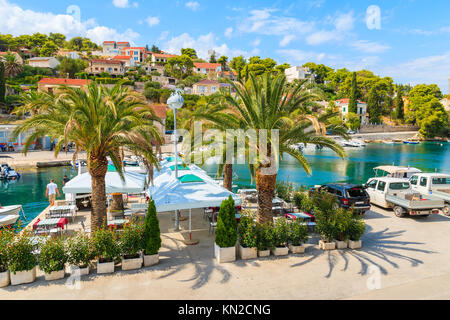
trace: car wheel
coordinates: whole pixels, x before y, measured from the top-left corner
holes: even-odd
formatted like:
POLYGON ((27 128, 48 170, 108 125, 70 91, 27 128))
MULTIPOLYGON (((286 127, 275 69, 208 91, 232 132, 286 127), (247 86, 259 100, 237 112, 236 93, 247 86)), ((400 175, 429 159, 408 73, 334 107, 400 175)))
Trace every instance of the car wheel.
POLYGON ((450 206, 448 203, 442 210, 444 215, 449 216, 450 216, 450 206))
POLYGON ((405 212, 404 212, 403 208, 402 208, 398 206, 397 206, 393 208, 395 209, 394 210, 395 216, 400 218, 405 216, 405 212))

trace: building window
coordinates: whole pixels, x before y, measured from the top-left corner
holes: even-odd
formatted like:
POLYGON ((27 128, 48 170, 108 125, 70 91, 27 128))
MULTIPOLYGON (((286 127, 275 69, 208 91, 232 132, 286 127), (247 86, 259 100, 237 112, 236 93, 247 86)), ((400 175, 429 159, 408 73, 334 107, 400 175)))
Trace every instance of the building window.
POLYGON ((346 111, 346 107, 343 107, 343 113, 347 112, 346 111))
POLYGON ((117 72, 118 69, 117 68, 113 68, 115 69, 113 70, 117 72))
POLYGON ((363 113, 363 109, 364 108, 360 107, 360 112, 361 116, 363 113))
POLYGON ((217 89, 216 86, 212 86, 211 88, 211 92, 214 93, 215 93, 217 89))

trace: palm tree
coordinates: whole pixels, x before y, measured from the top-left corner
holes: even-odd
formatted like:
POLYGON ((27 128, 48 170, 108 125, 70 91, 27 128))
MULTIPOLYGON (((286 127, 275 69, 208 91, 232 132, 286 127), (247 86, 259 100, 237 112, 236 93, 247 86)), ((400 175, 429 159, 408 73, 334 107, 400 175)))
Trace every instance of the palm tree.
POLYGON ((306 82, 301 82, 289 85, 283 75, 274 76, 267 73, 259 77, 250 74, 247 83, 237 82, 231 83, 238 97, 234 99, 229 92, 224 94, 224 99, 228 110, 213 116, 212 121, 222 128, 232 129, 255 130, 260 138, 259 144, 246 140, 246 157, 250 150, 258 150, 255 163, 249 163, 249 167, 252 177, 255 181, 258 192, 258 212, 257 219, 259 223, 271 223, 273 218, 272 209, 272 203, 277 177, 277 164, 285 153, 295 158, 302 166, 307 173, 311 175, 311 168, 307 160, 299 150, 292 145, 301 143, 317 145, 330 148, 342 158, 346 155, 344 149, 332 139, 325 136, 327 120, 335 114, 328 114, 318 117, 314 116, 310 110, 312 102, 318 98, 315 92, 309 88, 306 82), (261 144, 261 135, 263 131, 267 132, 267 141, 261 144), (272 134, 271 130, 278 130, 278 142, 272 134))
POLYGON ((17 59, 15 55, 8 53, 5 57, 5 63, 4 61, 5 69, 5 73, 6 77, 13 78, 22 72, 22 66, 17 59))
POLYGON ((152 122, 158 120, 141 95, 121 86, 120 83, 110 89, 103 87, 91 82, 86 89, 71 88, 63 85, 54 97, 54 101, 45 111, 36 114, 26 120, 17 127, 12 134, 16 137, 22 133, 29 133, 24 146, 25 154, 32 142, 38 137, 47 135, 57 141, 55 156, 59 153, 63 145, 70 141, 76 143, 76 153, 82 150, 86 151, 88 168, 92 181, 92 204, 91 223, 93 232, 101 227, 106 216, 106 202, 105 177, 108 166, 108 155, 120 176, 124 179, 123 164, 120 160, 119 150, 123 147, 142 157, 148 162, 158 165, 158 162, 153 152, 151 141, 162 141, 159 131, 152 122))

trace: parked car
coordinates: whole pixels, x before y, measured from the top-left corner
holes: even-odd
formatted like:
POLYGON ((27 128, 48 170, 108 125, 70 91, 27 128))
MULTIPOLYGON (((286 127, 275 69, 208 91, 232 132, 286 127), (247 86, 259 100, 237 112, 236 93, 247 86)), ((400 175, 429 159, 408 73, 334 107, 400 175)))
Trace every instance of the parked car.
POLYGON ((353 184, 345 183, 333 183, 331 184, 326 184, 314 189, 310 190, 310 192, 326 192, 334 195, 338 198, 339 204, 341 208, 348 209, 352 208, 361 214, 363 214, 370 209, 370 199, 369 195, 365 190, 363 186, 353 184))
POLYGON ((450 216, 450 174, 430 173, 419 173, 412 176, 409 181, 413 190, 422 194, 423 195, 432 195, 440 199, 444 200, 445 204, 444 208, 442 210, 444 215, 450 216))

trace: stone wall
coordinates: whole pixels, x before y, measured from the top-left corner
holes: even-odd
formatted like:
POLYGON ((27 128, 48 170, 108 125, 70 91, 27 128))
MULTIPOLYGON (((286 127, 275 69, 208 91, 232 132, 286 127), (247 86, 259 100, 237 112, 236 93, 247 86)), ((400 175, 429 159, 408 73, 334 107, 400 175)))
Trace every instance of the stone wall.
POLYGON ((361 133, 373 133, 392 132, 403 132, 418 131, 420 128, 416 126, 409 125, 401 126, 378 125, 377 125, 372 125, 368 124, 370 125, 362 125, 358 132, 361 133))

